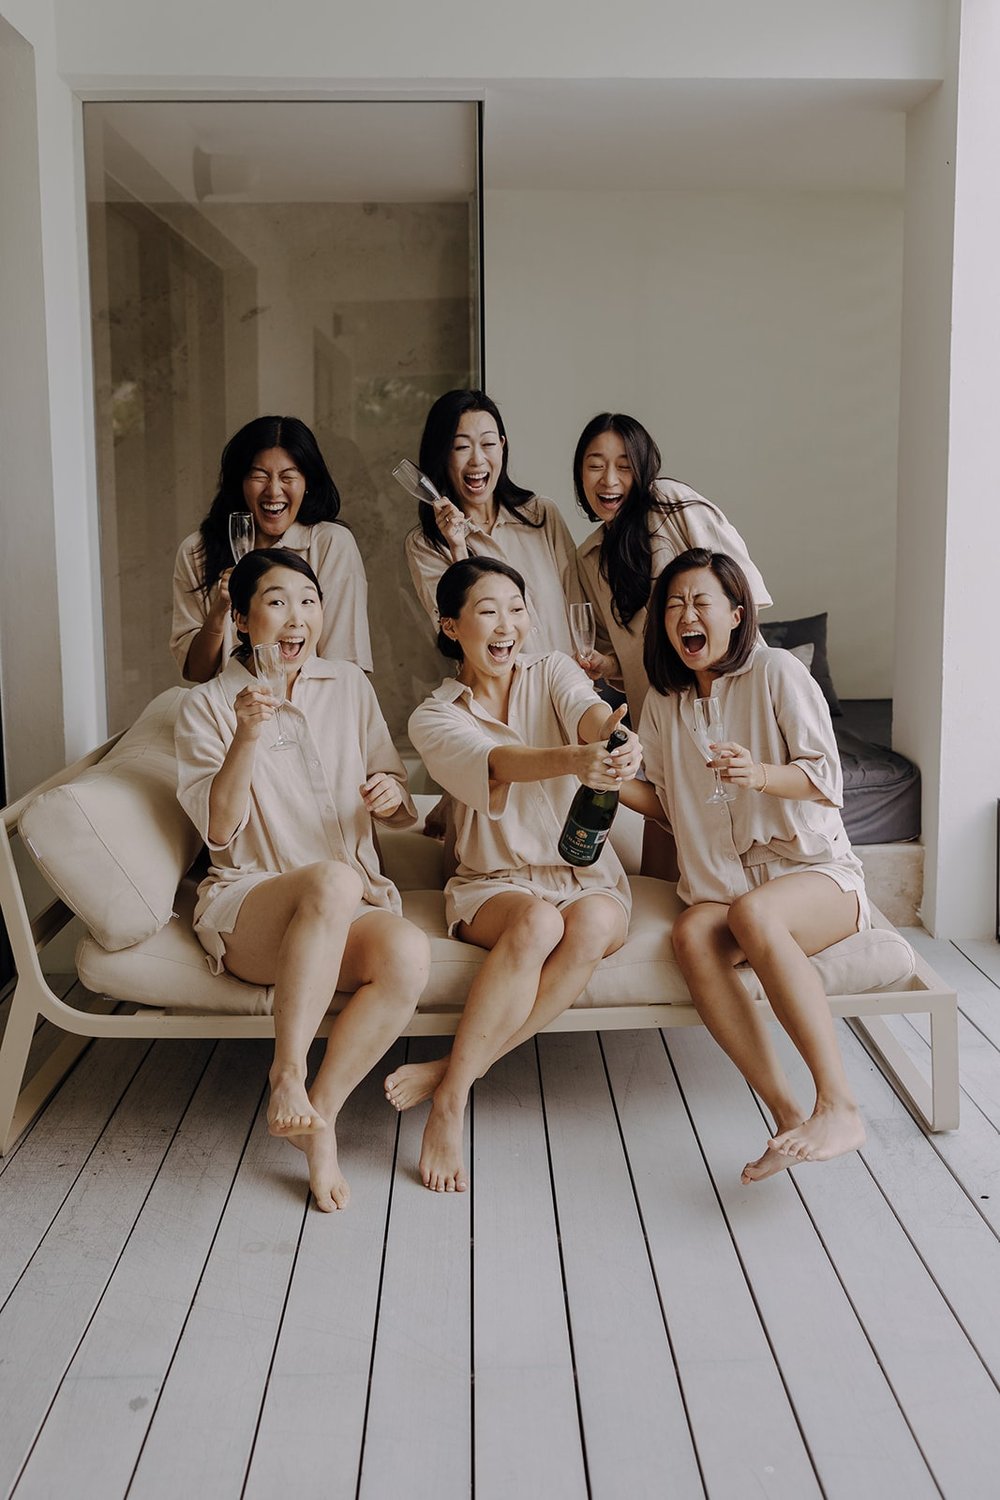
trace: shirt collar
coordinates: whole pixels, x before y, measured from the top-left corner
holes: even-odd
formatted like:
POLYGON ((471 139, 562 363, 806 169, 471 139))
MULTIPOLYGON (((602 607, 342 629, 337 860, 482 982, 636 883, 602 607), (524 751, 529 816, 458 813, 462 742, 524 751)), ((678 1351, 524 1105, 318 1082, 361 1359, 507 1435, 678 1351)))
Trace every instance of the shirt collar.
POLYGON ((304 553, 308 551, 312 527, 298 521, 293 521, 283 534, 279 542, 275 544, 279 547, 285 547, 295 551, 304 553))

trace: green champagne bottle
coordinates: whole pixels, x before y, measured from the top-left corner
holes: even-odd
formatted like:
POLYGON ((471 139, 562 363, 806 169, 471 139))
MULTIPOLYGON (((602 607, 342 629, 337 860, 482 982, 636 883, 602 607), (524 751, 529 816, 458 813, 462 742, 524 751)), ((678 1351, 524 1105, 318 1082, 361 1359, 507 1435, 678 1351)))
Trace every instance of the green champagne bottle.
MULTIPOLYGON (((575 866, 588 866, 596 861, 607 838, 618 807, 619 795, 618 791, 599 791, 581 784, 574 797, 558 843, 558 854, 568 863, 575 866)), ((624 730, 614 729, 606 747, 610 752, 628 741, 624 730)))

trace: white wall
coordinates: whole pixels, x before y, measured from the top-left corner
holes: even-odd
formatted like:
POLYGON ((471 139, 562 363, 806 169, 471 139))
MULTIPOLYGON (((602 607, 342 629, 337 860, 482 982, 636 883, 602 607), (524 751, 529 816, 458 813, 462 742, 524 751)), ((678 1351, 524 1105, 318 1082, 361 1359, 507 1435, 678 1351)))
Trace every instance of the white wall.
POLYGON ((524 192, 498 191, 486 197, 486 302, 488 383, 511 433, 513 475, 558 500, 578 538, 588 529, 572 498, 571 456, 582 425, 599 410, 625 410, 642 420, 660 443, 666 473, 689 483, 720 505, 743 533, 775 599, 774 619, 828 611, 834 684, 845 697, 891 696, 902 227, 902 202, 893 194, 524 192))
POLYGON ((130 0, 57 0, 60 69, 77 87, 116 87, 127 93, 131 82, 170 88, 196 80, 244 80, 275 88, 295 82, 331 89, 388 80, 422 84, 503 78, 621 77, 918 79, 939 77, 943 0, 708 0, 620 0, 613 13, 595 20, 564 3, 506 0, 504 6, 457 6, 453 0, 380 0, 365 7, 352 0, 286 0, 280 9, 243 0, 174 0, 169 6, 130 0))

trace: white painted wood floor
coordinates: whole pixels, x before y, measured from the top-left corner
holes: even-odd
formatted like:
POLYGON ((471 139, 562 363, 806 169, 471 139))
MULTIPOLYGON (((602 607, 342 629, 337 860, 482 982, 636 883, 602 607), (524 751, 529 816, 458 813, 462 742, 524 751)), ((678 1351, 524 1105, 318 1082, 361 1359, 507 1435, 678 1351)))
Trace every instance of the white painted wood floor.
MULTIPOLYGON (((364 1497, 368 1500, 518 1500, 763 1497, 994 1500, 1000 1491, 1000 947, 993 943, 952 945, 914 938, 961 994, 963 1095, 961 1131, 930 1138, 917 1126, 845 1026, 842 1041, 869 1130, 863 1153, 743 1189, 738 1170, 763 1147, 766 1127, 752 1094, 700 1030, 547 1037, 503 1062, 476 1090, 470 1128, 471 1192, 442 1198, 425 1192, 415 1174, 425 1107, 398 1119, 381 1097, 381 1068, 359 1092, 342 1118, 343 1160, 355 1195, 347 1213, 328 1217, 308 1209, 302 1157, 262 1128, 267 1049, 257 1043, 95 1042, 0 1171, 0 1494, 66 1500, 364 1497)), ((916 1056, 927 1050, 919 1031, 899 1020, 916 1056)))

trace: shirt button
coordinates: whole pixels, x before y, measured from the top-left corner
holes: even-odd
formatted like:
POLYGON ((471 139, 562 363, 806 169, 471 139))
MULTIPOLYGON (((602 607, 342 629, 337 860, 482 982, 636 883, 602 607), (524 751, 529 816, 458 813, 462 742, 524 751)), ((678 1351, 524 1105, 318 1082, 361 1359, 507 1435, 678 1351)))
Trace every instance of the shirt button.
POLYGON ((319 761, 316 759, 311 759, 309 762, 310 767, 316 769, 319 765, 319 761))

